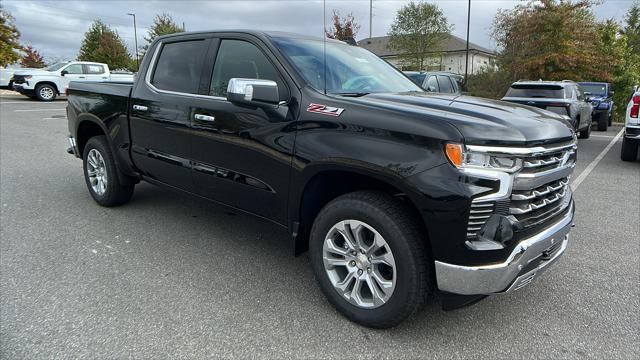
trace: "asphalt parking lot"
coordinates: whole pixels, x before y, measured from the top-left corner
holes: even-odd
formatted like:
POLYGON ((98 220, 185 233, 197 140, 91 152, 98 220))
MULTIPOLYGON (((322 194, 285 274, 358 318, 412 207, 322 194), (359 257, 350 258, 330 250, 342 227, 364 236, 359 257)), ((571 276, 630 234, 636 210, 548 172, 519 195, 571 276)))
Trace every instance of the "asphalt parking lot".
POLYGON ((315 284, 307 256, 292 258, 286 233, 254 218, 231 214, 211 204, 145 184, 137 186, 132 202, 119 208, 103 208, 94 203, 85 186, 80 161, 66 153, 67 124, 64 108, 67 102, 41 103, 20 97, 0 96, 0 359, 77 358, 292 357, 305 358, 635 358, 640 351, 640 161, 624 164, 620 159, 620 126, 603 133, 594 131, 590 139, 580 141, 578 166, 573 177, 577 215, 569 247, 561 260, 531 285, 511 294, 491 297, 473 306, 447 313, 432 304, 395 329, 371 330, 349 322, 332 308, 315 284))

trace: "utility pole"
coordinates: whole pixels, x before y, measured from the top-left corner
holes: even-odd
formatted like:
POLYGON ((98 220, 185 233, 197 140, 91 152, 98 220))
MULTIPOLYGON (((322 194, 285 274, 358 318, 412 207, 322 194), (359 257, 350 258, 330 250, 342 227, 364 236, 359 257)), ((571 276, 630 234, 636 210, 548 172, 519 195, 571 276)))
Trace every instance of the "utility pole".
POLYGON ((136 19, 136 15, 133 13, 126 14, 133 17, 134 29, 134 37, 135 51, 137 68, 139 69, 139 58, 138 51, 137 34, 136 19))
POLYGON ((182 22, 183 33, 184 32, 186 32, 185 22, 182 22))
POLYGON ((464 80, 466 84, 468 73, 469 53, 469 43, 470 23, 470 18, 471 0, 468 0, 468 15, 467 28, 466 47, 466 51, 465 72, 465 76, 464 80))
POLYGON ((370 0, 370 6, 369 29, 369 38, 372 38, 372 1, 374 0, 370 0))

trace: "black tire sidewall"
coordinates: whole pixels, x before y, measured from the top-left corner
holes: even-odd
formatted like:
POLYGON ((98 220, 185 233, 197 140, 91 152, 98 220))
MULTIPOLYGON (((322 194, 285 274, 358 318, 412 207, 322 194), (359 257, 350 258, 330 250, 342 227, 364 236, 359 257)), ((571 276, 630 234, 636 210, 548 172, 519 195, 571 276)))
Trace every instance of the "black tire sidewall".
POLYGON ((118 176, 118 171, 112 154, 105 136, 97 136, 89 139, 83 150, 83 171, 87 187, 93 199, 99 204, 103 206, 111 206, 121 204, 129 199, 133 190, 132 187, 125 187, 121 186, 118 176), (105 193, 101 195, 96 193, 91 186, 87 170, 87 159, 89 152, 93 149, 97 150, 102 155, 105 165, 107 180, 107 185, 105 193))
POLYGON ((386 215, 383 210, 359 200, 346 199, 342 201, 331 203, 321 211, 314 224, 310 237, 310 253, 313 270, 322 290, 332 304, 341 312, 351 319, 364 325, 378 327, 394 326, 406 316, 399 317, 398 313, 402 313, 406 308, 408 304, 416 302, 415 296, 421 297, 425 294, 416 294, 416 290, 421 288, 418 276, 420 266, 413 253, 416 249, 412 249, 404 237, 411 236, 412 232, 403 232, 398 226, 393 219, 386 215), (390 299, 382 306, 371 309, 364 309, 353 305, 341 296, 334 288, 325 272, 323 260, 323 248, 324 238, 333 225, 343 220, 358 220, 366 223, 371 226, 383 236, 390 248, 396 264, 396 286, 390 299))
POLYGON ((40 101, 47 102, 54 101, 56 98, 56 90, 53 86, 46 84, 41 84, 43 85, 38 85, 35 89, 35 97, 40 101), (51 99, 45 99, 40 96, 40 91, 43 87, 47 87, 51 89, 53 91, 53 95, 51 99))

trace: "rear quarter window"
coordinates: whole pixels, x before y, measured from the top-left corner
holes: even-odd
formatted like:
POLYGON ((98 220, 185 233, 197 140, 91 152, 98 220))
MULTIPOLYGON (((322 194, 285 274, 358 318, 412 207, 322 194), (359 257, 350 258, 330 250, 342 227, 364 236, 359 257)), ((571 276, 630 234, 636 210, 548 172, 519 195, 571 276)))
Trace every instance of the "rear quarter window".
POLYGON ((564 90, 561 86, 553 85, 512 85, 507 92, 505 96, 508 97, 540 98, 554 98, 561 99, 565 98, 564 90))

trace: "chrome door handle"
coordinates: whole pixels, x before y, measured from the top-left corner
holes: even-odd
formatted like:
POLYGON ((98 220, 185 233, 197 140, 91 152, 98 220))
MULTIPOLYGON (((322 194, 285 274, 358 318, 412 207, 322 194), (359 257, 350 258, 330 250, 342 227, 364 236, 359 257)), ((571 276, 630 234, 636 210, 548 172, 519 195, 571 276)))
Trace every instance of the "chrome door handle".
POLYGON ((133 110, 139 111, 143 111, 143 112, 148 110, 148 107, 140 105, 133 105, 133 110))
POLYGON ((214 122, 216 117, 207 115, 200 114, 195 114, 195 116, 194 116, 196 120, 211 122, 214 122))

